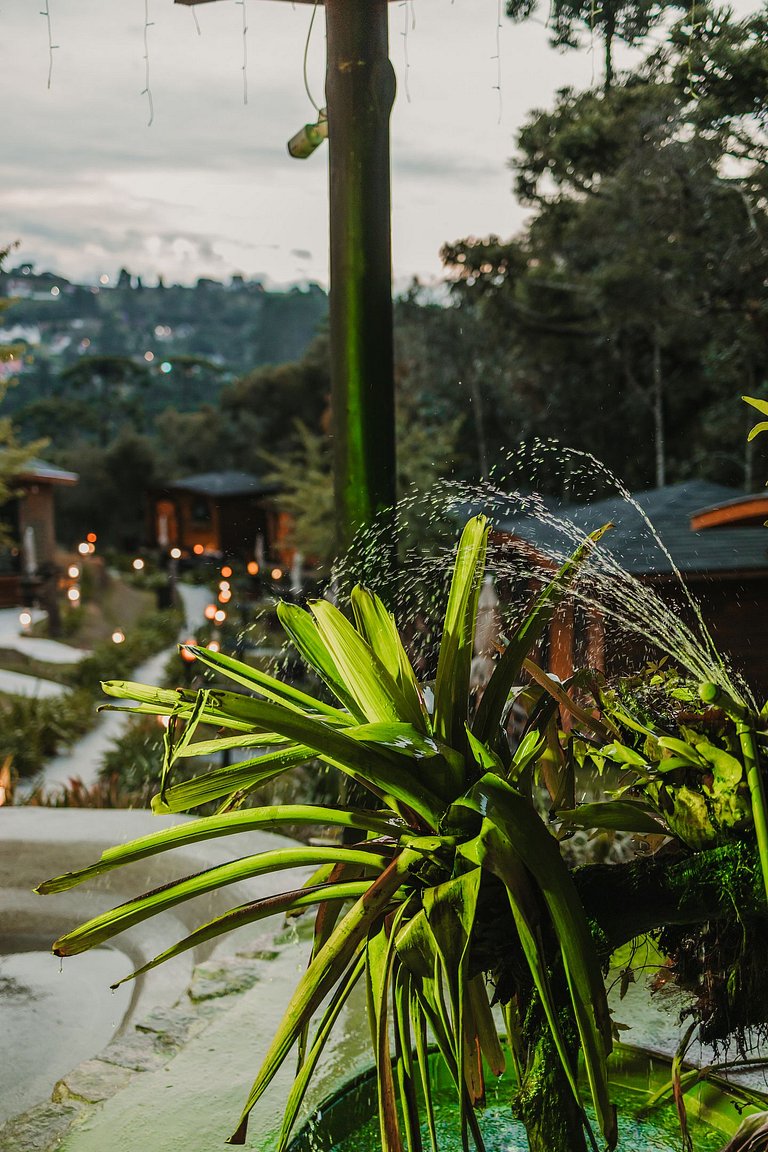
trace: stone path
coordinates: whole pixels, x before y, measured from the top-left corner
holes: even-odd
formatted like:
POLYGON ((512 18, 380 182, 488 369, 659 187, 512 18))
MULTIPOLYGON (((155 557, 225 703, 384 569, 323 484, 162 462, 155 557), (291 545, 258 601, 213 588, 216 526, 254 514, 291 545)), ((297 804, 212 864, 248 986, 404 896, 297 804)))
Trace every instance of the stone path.
MULTIPOLYGON (((10 648, 34 659, 50 663, 65 664, 72 664, 90 655, 88 650, 74 647, 54 640, 28 635, 22 632, 19 618, 20 612, 19 608, 0 609, 0 648, 10 648)), ((29 609, 32 622, 36 623, 45 618, 46 613, 39 609, 29 609)))
MULTIPOLYGON (((48 762, 43 770, 32 780, 19 782, 18 793, 22 797, 41 785, 45 790, 60 788, 68 784, 72 778, 78 777, 87 788, 96 783, 103 755, 119 736, 129 720, 129 714, 122 712, 101 712, 94 727, 77 743, 48 762)), ((203 619, 204 608, 211 600, 210 590, 202 587, 180 584, 176 586, 184 609, 185 621, 179 639, 185 639, 203 619)), ((133 671, 132 678, 138 682, 155 683, 161 679, 165 665, 174 650, 170 647, 156 654, 133 671)), ((60 686, 47 681, 35 680, 31 677, 17 677, 11 673, 7 674, 15 677, 14 683, 18 692, 21 680, 32 682, 36 689, 26 694, 44 695, 47 691, 45 684, 60 691, 60 686)), ((0 691, 14 692, 14 687, 4 688, 0 678, 0 691)))

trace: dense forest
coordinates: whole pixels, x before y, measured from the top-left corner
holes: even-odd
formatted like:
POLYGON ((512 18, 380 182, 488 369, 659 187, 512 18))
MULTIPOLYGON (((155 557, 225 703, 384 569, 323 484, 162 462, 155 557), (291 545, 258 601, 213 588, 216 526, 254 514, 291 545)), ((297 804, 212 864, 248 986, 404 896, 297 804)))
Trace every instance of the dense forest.
MULTIPOLYGON (((443 252, 446 280, 443 294, 415 285, 395 303, 401 488, 426 486, 443 474, 473 481, 503 471, 508 452, 521 440, 552 439, 595 454, 629 486, 638 490, 697 476, 752 490, 766 482, 765 462, 744 435, 749 420, 739 395, 768 396, 768 7, 740 20, 726 8, 637 2, 594 5, 556 0, 550 24, 554 43, 567 48, 598 38, 602 45, 605 73, 593 89, 558 91, 552 107, 533 111, 519 131, 510 164, 514 195, 531 210, 524 231, 509 239, 466 237, 446 242, 443 252), (616 44, 635 45, 637 64, 624 72, 615 65, 616 44), (653 48, 642 48, 654 27, 653 48)), ((273 295, 257 284, 198 282, 196 288, 144 287, 125 271, 110 291, 76 288, 51 277, 58 299, 22 299, 4 316, 4 323, 39 327, 44 336, 2 406, 23 438, 49 435, 48 457, 81 473, 81 484, 65 496, 62 530, 86 520, 119 546, 137 541, 143 521, 143 490, 147 484, 223 466, 279 477, 305 550, 321 556, 330 539, 329 385, 325 295, 317 287, 273 295)), ((515 20, 530 15, 533 5, 510 0, 507 14, 515 20)))

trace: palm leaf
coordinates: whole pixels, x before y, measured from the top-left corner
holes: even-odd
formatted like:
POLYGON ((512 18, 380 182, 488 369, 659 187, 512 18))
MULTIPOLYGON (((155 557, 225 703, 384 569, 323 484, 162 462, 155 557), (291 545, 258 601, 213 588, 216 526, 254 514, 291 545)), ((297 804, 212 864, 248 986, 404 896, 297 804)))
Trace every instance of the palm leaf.
POLYGON ((164 796, 158 794, 153 797, 151 803, 152 811, 157 814, 185 812, 222 797, 228 797, 237 792, 248 792, 269 782, 290 769, 315 757, 314 751, 304 745, 291 745, 258 757, 223 767, 169 787, 164 796))
POLYGON ((666 834, 666 829, 655 817, 654 811, 650 806, 638 801, 626 800, 616 800, 584 804, 572 809, 559 809, 555 814, 556 818, 566 824, 584 828, 598 828, 644 834, 666 834))

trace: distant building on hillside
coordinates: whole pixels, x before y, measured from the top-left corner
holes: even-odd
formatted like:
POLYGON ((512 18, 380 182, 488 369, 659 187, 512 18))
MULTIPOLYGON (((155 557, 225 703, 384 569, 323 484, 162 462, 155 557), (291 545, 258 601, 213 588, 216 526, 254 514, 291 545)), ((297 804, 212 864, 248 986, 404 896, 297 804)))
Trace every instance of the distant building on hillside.
POLYGON ((16 546, 0 550, 0 606, 8 607, 50 598, 50 585, 55 588, 58 545, 56 538, 55 507, 55 492, 59 487, 75 485, 79 476, 42 460, 29 459, 12 481, 15 494, 0 510, 0 516, 16 546))
POLYGON ((286 517, 276 507, 272 498, 279 488, 252 474, 232 471, 226 471, 187 476, 163 487, 151 490, 149 500, 148 542, 150 546, 165 550, 176 547, 186 556, 211 554, 252 561, 257 550, 261 550, 265 559, 290 564, 290 555, 285 544, 288 526, 286 517))
MULTIPOLYGON (((618 495, 589 504, 547 503, 554 516, 567 520, 586 534, 610 522, 613 526, 600 541, 622 569, 644 583, 651 584, 678 615, 688 620, 694 615, 681 589, 676 567, 701 609, 703 620, 717 646, 763 700, 768 693, 768 529, 762 526, 768 518, 768 492, 746 496, 723 486, 701 481, 693 481, 634 494, 634 504, 618 495), (664 547, 654 538, 654 529, 664 547)), ((585 662, 611 676, 625 672, 659 656, 638 637, 622 636, 621 642, 607 642, 616 628, 597 610, 567 603, 558 610, 539 654, 539 661, 563 680, 585 662)), ((492 514, 497 542, 519 549, 521 544, 540 558, 569 549, 562 534, 547 516, 542 520, 501 508, 492 514)))

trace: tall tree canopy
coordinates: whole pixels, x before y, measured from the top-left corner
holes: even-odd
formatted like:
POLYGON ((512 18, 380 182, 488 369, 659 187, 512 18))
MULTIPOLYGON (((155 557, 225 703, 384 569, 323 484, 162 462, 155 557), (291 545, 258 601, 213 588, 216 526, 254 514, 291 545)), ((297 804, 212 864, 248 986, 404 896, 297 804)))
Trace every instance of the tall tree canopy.
POLYGON ((768 59, 763 17, 738 22, 725 12, 703 11, 694 75, 701 74, 706 96, 690 98, 686 20, 675 27, 666 45, 608 91, 560 92, 553 110, 535 113, 519 134, 519 150, 512 163, 518 195, 534 209, 528 228, 512 241, 468 239, 444 248, 460 307, 475 314, 495 335, 496 354, 508 364, 507 378, 521 415, 519 432, 554 435, 597 452, 632 484, 664 483, 695 472, 730 482, 754 483, 744 452, 738 393, 763 387, 768 348, 768 292, 764 275, 768 250, 764 149, 768 89, 757 82, 768 59), (617 440, 617 427, 633 429, 631 444, 617 440), (740 78, 739 59, 744 56, 746 77, 740 78))

